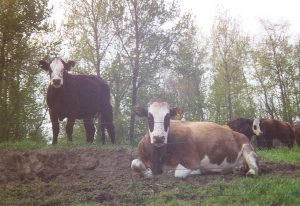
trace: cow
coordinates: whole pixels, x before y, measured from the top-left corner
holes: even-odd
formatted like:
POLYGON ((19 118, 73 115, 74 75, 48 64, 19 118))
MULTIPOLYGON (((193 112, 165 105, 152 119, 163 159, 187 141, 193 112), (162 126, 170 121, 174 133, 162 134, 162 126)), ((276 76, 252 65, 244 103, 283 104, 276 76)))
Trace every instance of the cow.
POLYGON ((298 146, 300 146, 300 122, 298 121, 293 123, 294 130, 295 140, 298 146))
POLYGON ((76 119, 83 119, 86 134, 87 142, 92 143, 94 139, 95 128, 94 125, 94 118, 100 116, 102 123, 102 129, 106 128, 113 144, 115 141, 115 133, 114 129, 112 107, 110 101, 110 89, 107 83, 99 77, 92 75, 73 75, 67 72, 75 66, 75 62, 71 60, 67 62, 63 61, 61 58, 55 57, 49 63, 43 60, 39 61, 39 66, 44 70, 48 72, 50 76, 50 83, 48 87, 46 100, 49 108, 49 113, 52 124, 52 129, 53 135, 52 144, 57 144, 57 140, 59 132, 59 120, 61 121, 65 118, 67 118, 66 131, 68 141, 72 141, 73 127, 76 119))
POLYGON ((168 103, 162 100, 158 99, 149 102, 149 105, 147 109, 140 107, 135 107, 134 111, 137 116, 148 118, 148 132, 139 142, 137 150, 137 157, 131 162, 131 169, 144 177, 151 177, 155 175, 163 173, 164 166, 176 167, 175 172, 175 177, 180 178, 185 178, 192 175, 212 173, 227 173, 232 171, 239 166, 247 166, 247 175, 256 175, 258 172, 258 159, 256 154, 248 139, 245 135, 241 134, 230 129, 212 122, 196 122, 176 120, 171 120, 176 114, 181 111, 179 107, 170 108, 168 103))
POLYGON ((250 141, 252 138, 254 134, 255 136, 255 134, 252 129, 253 121, 253 120, 245 118, 237 118, 237 119, 230 121, 227 122, 227 125, 233 130, 240 133, 244 134, 250 141))
POLYGON ((265 147, 269 148, 269 149, 273 147, 273 140, 277 141, 277 140, 292 149, 295 138, 294 132, 292 126, 287 122, 274 119, 270 119, 262 118, 260 119, 255 119, 253 122, 252 130, 257 136, 257 140, 261 139, 264 141, 265 147))
POLYGON ((255 134, 252 129, 253 124, 253 120, 241 117, 227 122, 227 126, 229 126, 232 130, 243 134, 248 137, 248 138, 253 146, 262 148, 265 147, 265 140, 262 138, 257 139, 255 134))

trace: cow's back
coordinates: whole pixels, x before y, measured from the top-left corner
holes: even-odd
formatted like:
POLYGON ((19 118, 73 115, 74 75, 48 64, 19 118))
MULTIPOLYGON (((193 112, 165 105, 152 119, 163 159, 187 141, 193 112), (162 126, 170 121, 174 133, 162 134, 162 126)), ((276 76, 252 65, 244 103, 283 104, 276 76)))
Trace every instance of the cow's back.
POLYGON ((197 157, 197 161, 201 160, 207 156, 212 164, 221 164, 226 157, 227 162, 233 163, 236 161, 237 157, 241 151, 242 145, 250 142, 247 137, 241 133, 235 132, 230 129, 211 122, 205 122, 171 121, 170 132, 168 140, 171 144, 167 147, 172 147, 171 151, 183 151, 178 153, 181 159, 197 157))
POLYGON ((254 134, 254 132, 252 130, 253 120, 248 119, 244 118, 240 118, 227 122, 227 124, 231 129, 235 131, 243 134, 247 136, 250 141, 251 139, 254 134))
POLYGON ((47 103, 51 111, 57 113, 60 119, 67 117, 73 117, 77 119, 89 118, 97 113, 102 112, 99 110, 106 110, 106 105, 110 106, 110 91, 108 86, 106 82, 100 78, 96 76, 92 75, 78 75, 64 74, 64 85, 60 88, 54 88, 49 86, 47 94, 47 103))
POLYGON ((101 109, 105 109, 106 104, 110 102, 110 91, 108 86, 106 82, 100 78, 96 76, 90 75, 74 75, 76 87, 77 94, 75 98, 78 98, 79 103, 78 106, 78 117, 76 118, 84 118, 84 117, 93 115, 100 112, 101 109))

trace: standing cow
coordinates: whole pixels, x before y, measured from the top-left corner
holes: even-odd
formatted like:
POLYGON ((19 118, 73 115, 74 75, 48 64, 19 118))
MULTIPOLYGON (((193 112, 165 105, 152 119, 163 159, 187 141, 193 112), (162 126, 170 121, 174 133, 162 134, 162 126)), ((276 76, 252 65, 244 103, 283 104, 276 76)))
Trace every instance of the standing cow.
POLYGON ((253 128, 252 126, 253 132, 257 135, 257 139, 263 138, 262 139, 264 140, 266 148, 271 148, 273 145, 273 140, 277 140, 286 145, 290 148, 292 147, 295 139, 294 132, 292 127, 288 122, 276 120, 274 119, 267 119, 261 118, 263 119, 255 119, 253 122, 253 128))
POLYGON ((245 118, 237 118, 237 119, 227 122, 227 124, 231 129, 235 131, 243 134, 248 137, 249 140, 251 140, 253 135, 255 135, 252 129, 253 121, 253 120, 245 118))
POLYGON ((195 122, 175 120, 170 120, 171 117, 174 117, 179 110, 178 108, 169 108, 168 103, 161 100, 154 100, 149 103, 148 110, 137 106, 134 112, 139 116, 148 118, 148 133, 141 140, 138 145, 137 158, 132 161, 131 168, 145 177, 150 177, 153 175, 162 173, 164 165, 176 167, 175 173, 175 177, 185 178, 190 175, 197 174, 202 174, 214 172, 219 173, 226 173, 231 171, 236 167, 242 164, 248 168, 247 175, 254 175, 258 173, 257 156, 247 137, 245 135, 235 132, 230 129, 211 122, 195 122))
POLYGON ((52 124, 53 135, 52 144, 56 144, 59 131, 59 124, 58 120, 62 121, 65 118, 67 118, 66 130, 68 141, 72 140, 73 127, 76 119, 83 119, 86 132, 87 142, 91 143, 93 142, 95 130, 93 121, 95 117, 100 115, 103 122, 102 124, 102 128, 106 128, 113 144, 115 141, 115 134, 113 120, 112 107, 110 103, 110 90, 107 83, 102 79, 96 76, 90 75, 74 75, 67 73, 71 68, 75 66, 75 62, 73 61, 64 62, 61 58, 53 58, 51 62, 49 63, 43 60, 39 61, 39 66, 45 71, 49 72, 50 78, 50 84, 47 93, 47 103, 52 124))
POLYGON ((299 147, 300 145, 300 122, 298 121, 297 123, 296 121, 293 125, 294 129, 295 139, 299 147))

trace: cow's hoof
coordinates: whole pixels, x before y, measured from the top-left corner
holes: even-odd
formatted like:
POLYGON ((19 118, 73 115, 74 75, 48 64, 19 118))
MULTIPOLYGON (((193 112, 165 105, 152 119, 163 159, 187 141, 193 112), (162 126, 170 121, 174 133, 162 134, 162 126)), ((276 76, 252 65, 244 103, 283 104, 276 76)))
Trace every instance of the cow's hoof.
POLYGON ((251 169, 246 173, 246 176, 249 177, 249 176, 252 177, 257 175, 257 172, 255 170, 251 169))

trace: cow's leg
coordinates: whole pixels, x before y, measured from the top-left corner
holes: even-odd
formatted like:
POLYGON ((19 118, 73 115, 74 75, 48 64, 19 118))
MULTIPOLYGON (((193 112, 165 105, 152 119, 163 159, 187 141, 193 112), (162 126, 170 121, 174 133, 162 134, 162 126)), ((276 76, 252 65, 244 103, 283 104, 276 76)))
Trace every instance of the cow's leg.
POLYGON ((183 166, 184 165, 178 164, 175 170, 175 177, 180 178, 185 178, 192 175, 200 175, 201 173, 200 169, 194 170, 188 169, 183 166))
POLYGON ((249 168, 248 173, 247 171, 246 175, 257 175, 258 173, 258 161, 257 156, 253 148, 250 144, 244 144, 242 147, 242 154, 246 162, 246 163, 249 168))
POLYGON ((57 144, 57 142, 59 131, 59 124, 57 115, 51 114, 50 112, 50 117, 52 125, 52 129, 53 135, 52 144, 57 144))
POLYGON ((72 141, 72 137, 74 124, 75 122, 75 118, 68 118, 67 121, 66 127, 67 139, 68 141, 72 141))
POLYGON ((86 132, 87 142, 89 143, 93 143, 95 131, 94 122, 93 123, 93 118, 87 118, 83 120, 84 122, 84 124, 86 132))
POLYGON ((154 176, 152 174, 152 172, 150 168, 146 168, 144 164, 141 160, 137 159, 134 159, 131 164, 131 169, 140 174, 144 177, 150 177, 154 176))

